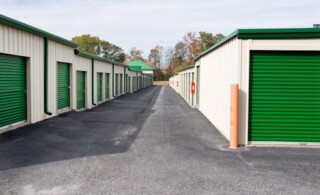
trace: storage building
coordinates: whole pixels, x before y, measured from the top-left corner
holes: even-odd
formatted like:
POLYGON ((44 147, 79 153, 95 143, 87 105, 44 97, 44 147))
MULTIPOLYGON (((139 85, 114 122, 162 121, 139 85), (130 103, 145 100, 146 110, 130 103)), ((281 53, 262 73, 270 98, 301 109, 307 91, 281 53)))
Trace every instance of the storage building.
POLYGON ((239 124, 239 135, 238 140, 240 144, 248 145, 267 144, 297 144, 310 145, 319 144, 320 140, 320 28, 299 28, 297 29, 241 29, 237 30, 212 47, 200 54, 195 60, 196 66, 200 66, 199 77, 200 86, 199 109, 228 140, 230 136, 230 84, 239 84, 239 110, 238 114, 239 124))

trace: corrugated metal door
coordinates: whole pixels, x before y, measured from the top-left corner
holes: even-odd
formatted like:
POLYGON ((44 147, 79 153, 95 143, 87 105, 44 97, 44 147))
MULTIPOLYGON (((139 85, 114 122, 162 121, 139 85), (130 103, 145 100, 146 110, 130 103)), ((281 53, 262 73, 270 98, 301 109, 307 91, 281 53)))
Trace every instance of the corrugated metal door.
POLYGON ((12 124, 19 122, 26 121, 27 119, 27 107, 26 84, 26 63, 25 58, 22 57, 12 56, 0 54, 0 127, 6 126, 12 124))
POLYGON ((63 63, 58 63, 58 75, 58 93, 57 91, 58 98, 57 96, 58 102, 58 110, 59 110, 70 107, 70 68, 69 64, 63 63))
POLYGON ((120 74, 120 94, 123 94, 123 76, 124 75, 120 74))
POLYGON ((102 73, 97 73, 97 101, 100 102, 102 101, 102 75, 103 77, 102 73))
POLYGON ((118 85, 119 79, 118 78, 118 74, 115 74, 115 86, 116 84, 115 89, 115 94, 117 97, 118 93, 118 85))
POLYGON ((105 75, 105 97, 106 99, 110 99, 110 75, 111 74, 107 73, 105 75))
POLYGON ((81 109, 85 108, 85 72, 83 71, 77 71, 77 109, 81 109))
POLYGON ((320 52, 282 52, 260 51, 251 53, 250 79, 249 110, 249 141, 278 141, 301 142, 320 142, 320 52))

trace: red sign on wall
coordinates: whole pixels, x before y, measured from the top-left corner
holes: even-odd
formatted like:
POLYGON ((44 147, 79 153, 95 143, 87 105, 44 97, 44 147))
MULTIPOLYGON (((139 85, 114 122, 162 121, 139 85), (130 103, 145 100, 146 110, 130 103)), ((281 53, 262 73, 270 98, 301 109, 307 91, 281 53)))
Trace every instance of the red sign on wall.
POLYGON ((177 87, 179 87, 179 81, 177 81, 177 87))
POLYGON ((195 82, 191 82, 191 93, 194 94, 195 94, 195 82))

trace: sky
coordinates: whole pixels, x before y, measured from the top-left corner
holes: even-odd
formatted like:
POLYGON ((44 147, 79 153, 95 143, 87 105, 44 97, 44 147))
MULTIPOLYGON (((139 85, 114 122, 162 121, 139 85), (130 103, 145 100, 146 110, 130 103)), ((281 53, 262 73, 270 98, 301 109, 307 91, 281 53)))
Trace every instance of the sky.
POLYGON ((167 48, 172 47, 188 32, 196 32, 205 31, 215 34, 220 33, 227 35, 240 28, 289 28, 312 27, 312 25, 320 23, 320 0, 158 0, 55 0, 0 0, 0 14, 10 17, 67 39, 83 34, 90 34, 101 38, 121 47, 127 52, 133 47, 143 50, 145 58, 149 53, 150 49, 159 44, 167 48))

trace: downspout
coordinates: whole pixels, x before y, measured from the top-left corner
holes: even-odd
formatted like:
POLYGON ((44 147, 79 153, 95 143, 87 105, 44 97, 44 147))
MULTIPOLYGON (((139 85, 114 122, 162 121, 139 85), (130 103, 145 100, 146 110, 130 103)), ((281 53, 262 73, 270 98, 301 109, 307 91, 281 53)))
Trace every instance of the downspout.
POLYGON ((46 38, 44 38, 44 112, 48 115, 52 115, 52 113, 48 111, 48 99, 47 101, 48 95, 48 39, 46 38))
POLYGON ((92 64, 91 62, 92 68, 92 105, 96 106, 95 102, 94 101, 94 60, 92 57, 91 61, 92 59, 92 64))
POLYGON ((112 96, 115 97, 116 97, 114 94, 114 64, 112 64, 112 96))

